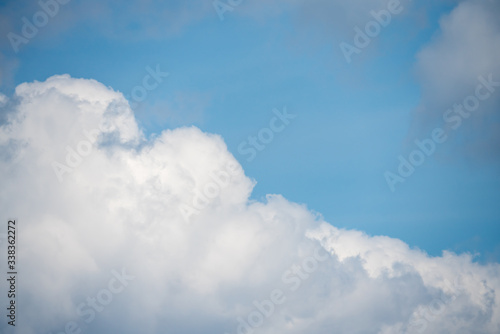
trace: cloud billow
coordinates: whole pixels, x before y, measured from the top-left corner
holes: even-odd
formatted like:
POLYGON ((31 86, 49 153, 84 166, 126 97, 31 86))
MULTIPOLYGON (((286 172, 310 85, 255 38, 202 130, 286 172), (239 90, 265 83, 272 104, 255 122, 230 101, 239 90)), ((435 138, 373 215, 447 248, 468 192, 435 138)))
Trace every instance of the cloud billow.
MULTIPOLYGON (((141 131, 123 95, 96 81, 59 75, 42 82, 22 83, 9 99, 6 122, 0 126, 1 170, 2 176, 0 209, 3 221, 14 216, 19 222, 19 274, 21 278, 17 333, 59 333, 68 328, 78 328, 83 333, 166 333, 307 333, 498 333, 500 320, 499 308, 500 268, 497 263, 479 265, 469 255, 446 252, 440 257, 432 257, 396 239, 336 228, 302 205, 291 202, 279 195, 268 195, 265 202, 249 200, 255 182, 246 176, 220 136, 206 133, 194 127, 167 130, 148 139, 141 131), (210 203, 187 223, 179 210, 181 203, 190 203, 211 179, 211 173, 225 169, 229 162, 241 169, 210 203), (268 305, 278 290, 282 293, 268 314, 255 305, 268 305), (68 167, 59 179, 53 162, 68 167)), ((2 332, 13 333, 11 328, 3 327, 2 332)))

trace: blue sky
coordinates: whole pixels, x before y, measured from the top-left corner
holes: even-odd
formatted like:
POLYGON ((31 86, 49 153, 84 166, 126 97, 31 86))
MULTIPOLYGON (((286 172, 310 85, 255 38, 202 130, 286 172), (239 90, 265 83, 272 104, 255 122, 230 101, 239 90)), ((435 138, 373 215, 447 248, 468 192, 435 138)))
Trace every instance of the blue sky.
MULTIPOLYGON (((410 130, 416 108, 426 101, 422 94, 423 80, 419 80, 416 55, 442 33, 438 22, 456 8, 457 2, 413 4, 392 20, 359 56, 354 54, 352 64, 347 64, 338 46, 341 41, 353 42, 354 26, 368 21, 361 13, 358 21, 332 24, 289 8, 277 13, 268 13, 264 3, 254 4, 244 2, 231 12, 226 12, 222 22, 208 0, 199 15, 188 16, 184 23, 164 21, 136 20, 127 7, 112 13, 84 13, 76 22, 67 22, 63 15, 74 15, 82 3, 71 1, 27 44, 16 55, 7 41, 3 41, 4 66, 1 90, 8 95, 18 83, 44 80, 52 75, 67 73, 76 78, 92 78, 128 95, 147 73, 145 68, 158 66, 170 74, 136 109, 136 116, 148 135, 170 128, 194 124, 204 131, 221 134, 229 149, 242 164, 247 174, 258 181, 252 197, 259 200, 269 193, 280 193, 290 200, 306 204, 337 226, 395 237, 435 255, 446 249, 458 252, 480 252, 482 260, 498 260, 500 256, 499 170, 496 155, 487 161, 470 159, 453 148, 458 142, 448 141, 393 194, 385 181, 384 172, 397 168, 397 157, 406 150, 405 143, 413 137, 410 130), (298 117, 250 163, 237 151, 238 145, 250 135, 255 134, 270 121, 273 108, 285 108, 298 117), (438 159, 443 151, 452 155, 449 159, 438 159)), ((7 26, 17 32, 21 29, 21 17, 37 6, 20 8, 8 1, 1 6, 11 9, 7 26)), ((172 13, 188 6, 169 1, 172 13)))
MULTIPOLYGON (((497 0, 412 1, 408 0, 204 0, 182 1, 51 0, 31 1, 0 1, 0 221, 16 220, 21 232, 16 247, 19 275, 16 327, 0 323, 1 333, 181 333, 185 334, 348 333, 398 334, 431 333, 500 333, 500 60, 500 6, 497 0)), ((5 248, 6 234, 1 231, 0 246, 5 248)), ((5 279, 0 285, 1 290, 12 288, 5 279)), ((1 256, 0 266, 4 271, 7 257, 1 256)), ((0 303, 5 306, 9 299, 2 293, 0 303)))

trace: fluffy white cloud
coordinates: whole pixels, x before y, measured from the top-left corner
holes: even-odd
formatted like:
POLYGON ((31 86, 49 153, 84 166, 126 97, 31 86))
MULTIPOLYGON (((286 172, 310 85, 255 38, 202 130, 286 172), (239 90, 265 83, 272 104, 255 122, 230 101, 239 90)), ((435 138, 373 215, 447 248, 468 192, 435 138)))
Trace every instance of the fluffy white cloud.
MULTIPOLYGON (((255 181, 246 177, 220 136, 204 133, 195 127, 170 130, 147 139, 137 126, 133 113, 121 94, 93 80, 76 79, 64 75, 51 77, 44 82, 25 83, 17 87, 15 95, 3 103, 8 119, 0 128, 1 220, 17 217, 19 233, 19 287, 17 333, 59 333, 75 324, 85 333, 161 333, 168 332, 191 333, 303 333, 499 333, 500 266, 495 263, 484 265, 474 263, 469 255, 457 255, 445 252, 442 257, 432 258, 398 240, 387 237, 371 237, 359 232, 336 229, 303 206, 289 201, 278 195, 269 195, 265 203, 248 200, 255 181), (213 174, 225 170, 231 162, 236 168, 229 184, 218 188, 218 194, 187 222, 179 209, 183 203, 190 205, 213 179, 213 174), (260 312, 254 301, 264 308, 260 312), (258 329, 246 324, 259 324, 258 329)), ((7 334, 14 331, 6 326, 1 330, 7 334)))

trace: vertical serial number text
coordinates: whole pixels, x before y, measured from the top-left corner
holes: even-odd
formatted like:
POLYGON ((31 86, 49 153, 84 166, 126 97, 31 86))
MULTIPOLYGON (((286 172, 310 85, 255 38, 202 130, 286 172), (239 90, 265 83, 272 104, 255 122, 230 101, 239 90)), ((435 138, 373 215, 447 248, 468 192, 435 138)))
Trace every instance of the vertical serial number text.
POLYGON ((16 263, 16 220, 9 220, 7 226, 8 243, 7 250, 7 265, 8 269, 7 273, 7 281, 9 282, 8 297, 9 303, 7 309, 7 318, 9 318, 8 324, 15 327, 16 315, 16 280, 17 276, 16 263))

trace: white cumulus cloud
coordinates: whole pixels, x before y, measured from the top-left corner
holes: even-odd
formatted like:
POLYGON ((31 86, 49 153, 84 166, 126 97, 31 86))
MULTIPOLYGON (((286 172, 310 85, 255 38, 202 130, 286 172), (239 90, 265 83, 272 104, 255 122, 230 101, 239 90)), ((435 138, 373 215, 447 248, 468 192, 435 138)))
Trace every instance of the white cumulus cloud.
MULTIPOLYGON (((499 293, 500 266, 495 263, 479 265, 468 254, 458 255, 445 251, 441 257, 431 257, 399 240, 383 236, 371 237, 361 232, 337 229, 302 205, 291 202, 279 195, 268 195, 265 202, 248 200, 255 182, 246 176, 220 136, 206 133, 194 127, 169 130, 148 138, 143 134, 122 94, 93 80, 77 79, 62 75, 52 77, 43 82, 24 83, 17 87, 14 96, 1 98, 5 119, 0 128, 0 208, 2 222, 16 217, 18 228, 18 266, 19 278, 18 317, 15 333, 59 333, 68 328, 81 333, 298 333, 496 333, 500 332, 499 293), (187 222, 179 207, 190 204, 213 180, 213 175, 226 170, 229 164, 233 169, 229 184, 219 187, 215 196, 187 222)), ((11 326, 4 326, 1 332, 14 333, 11 326)))

